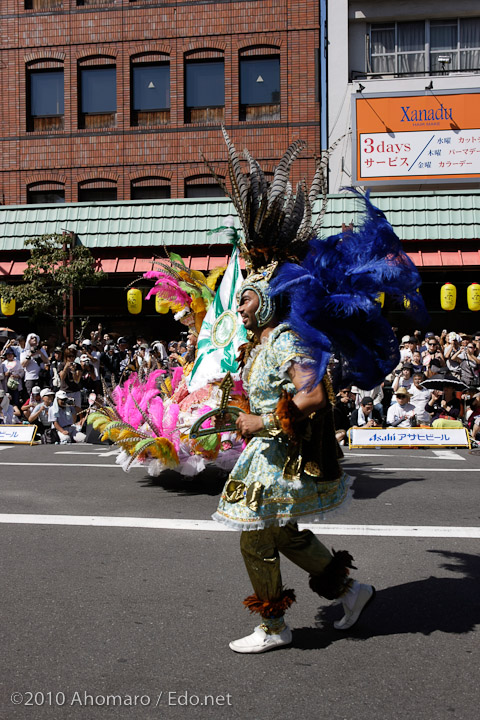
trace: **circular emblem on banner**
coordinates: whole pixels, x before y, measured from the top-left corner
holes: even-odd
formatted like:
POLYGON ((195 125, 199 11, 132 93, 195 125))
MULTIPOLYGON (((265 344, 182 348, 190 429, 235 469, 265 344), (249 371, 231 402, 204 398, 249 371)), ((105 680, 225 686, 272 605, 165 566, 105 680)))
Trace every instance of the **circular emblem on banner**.
POLYGON ((213 326, 211 336, 213 345, 218 348, 222 348, 230 344, 234 337, 237 329, 237 316, 230 310, 226 310, 218 317, 213 326))

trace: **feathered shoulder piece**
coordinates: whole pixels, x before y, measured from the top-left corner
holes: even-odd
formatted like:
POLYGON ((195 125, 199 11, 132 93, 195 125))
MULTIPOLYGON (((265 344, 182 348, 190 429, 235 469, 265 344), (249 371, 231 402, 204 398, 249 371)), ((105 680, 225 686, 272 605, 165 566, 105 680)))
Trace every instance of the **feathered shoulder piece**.
POLYGON ((286 295, 290 307, 287 321, 299 337, 302 345, 315 362, 313 382, 317 383, 323 378, 332 351, 343 357, 345 371, 343 381, 346 385, 352 383, 364 389, 370 389, 381 382, 399 361, 398 343, 387 319, 382 314, 378 293, 384 293, 392 301, 406 306, 419 324, 426 323, 428 316, 422 299, 417 290, 421 284, 420 277, 414 265, 402 249, 400 241, 384 214, 370 202, 369 197, 351 189, 363 205, 364 213, 362 224, 357 228, 347 227, 342 233, 323 239, 310 240, 308 253, 301 264, 284 263, 270 284, 272 295, 286 295))
POLYGON ((147 272, 142 276, 147 279, 152 279, 156 281, 154 286, 149 292, 145 299, 149 299, 153 294, 161 296, 160 310, 166 313, 170 310, 176 314, 176 318, 199 332, 201 324, 208 308, 215 297, 215 288, 217 280, 225 272, 225 267, 214 268, 207 277, 202 272, 193 270, 187 267, 181 257, 174 253, 168 253, 169 262, 157 262, 157 270, 147 272))
POLYGON ((309 239, 315 237, 323 219, 326 203, 326 169, 329 155, 333 147, 316 160, 316 172, 309 190, 304 179, 298 183, 294 193, 289 178, 292 165, 306 145, 304 141, 296 140, 289 147, 276 167, 272 181, 268 181, 259 163, 246 149, 242 154, 248 165, 248 174, 242 171, 241 162, 234 145, 223 126, 222 128, 228 151, 228 169, 231 188, 227 187, 204 157, 205 162, 235 206, 243 230, 243 239, 239 240, 239 252, 245 261, 248 272, 256 272, 266 267, 287 261, 297 262, 305 256, 309 239), (323 195, 323 206, 314 224, 312 206, 319 195, 323 195))

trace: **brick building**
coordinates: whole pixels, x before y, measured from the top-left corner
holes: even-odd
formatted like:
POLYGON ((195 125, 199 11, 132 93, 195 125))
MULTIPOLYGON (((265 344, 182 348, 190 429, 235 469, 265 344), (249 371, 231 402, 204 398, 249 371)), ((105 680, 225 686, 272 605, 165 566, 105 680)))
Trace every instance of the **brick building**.
POLYGON ((287 0, 132 0, 0 0, 1 117, 0 196, 2 204, 90 202, 213 196, 222 194, 200 157, 203 150, 221 177, 225 172, 225 146, 218 126, 224 121, 239 147, 247 146, 269 171, 292 140, 301 137, 309 144, 295 170, 296 178, 312 175, 313 155, 320 150, 320 83, 318 65, 320 38, 320 1, 287 0))

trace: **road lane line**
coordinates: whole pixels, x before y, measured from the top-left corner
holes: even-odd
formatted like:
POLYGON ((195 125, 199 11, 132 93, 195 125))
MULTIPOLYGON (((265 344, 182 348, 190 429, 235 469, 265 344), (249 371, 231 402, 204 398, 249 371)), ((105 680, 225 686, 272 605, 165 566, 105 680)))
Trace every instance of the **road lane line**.
POLYGON ((452 460, 459 460, 463 461, 466 459, 454 451, 447 449, 442 450, 433 450, 434 455, 439 459, 452 460))
MULTIPOLYGON (((0 524, 11 524, 112 527, 220 532, 238 532, 220 523, 210 520, 152 518, 109 516, 80 516, 58 515, 14 514, 0 514, 0 524)), ((399 537, 461 538, 480 538, 480 527, 421 526, 328 524, 323 522, 318 524, 302 524, 302 527, 307 528, 316 534, 323 535, 341 535, 399 537)))
MULTIPOLYGON (((439 455, 437 456, 426 455, 428 456, 414 454, 410 456, 416 459, 420 459, 435 460, 439 459, 450 460, 458 460, 465 461, 466 458, 452 451, 443 450, 441 451, 432 451, 439 455)), ((352 457, 387 457, 397 459, 405 456, 401 454, 375 453, 349 453, 345 455, 345 459, 352 457)))

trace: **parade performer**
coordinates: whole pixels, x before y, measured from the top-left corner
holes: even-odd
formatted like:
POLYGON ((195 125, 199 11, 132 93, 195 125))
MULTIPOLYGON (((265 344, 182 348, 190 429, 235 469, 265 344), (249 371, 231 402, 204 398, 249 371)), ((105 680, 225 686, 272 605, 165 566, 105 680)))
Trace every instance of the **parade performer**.
MULTIPOLYGON (((216 433, 194 438, 190 437, 190 430, 196 420, 220 404, 222 397, 220 382, 226 370, 238 369, 237 365, 225 368, 217 367, 209 355, 208 372, 202 372, 194 390, 187 384, 195 372, 195 351, 193 347, 208 311, 213 310, 225 282, 230 289, 232 268, 241 276, 235 251, 228 267, 215 268, 208 275, 189 269, 178 255, 170 253, 167 262, 158 263, 159 269, 145 274, 143 278, 156 280, 154 286, 146 297, 157 296, 157 308, 162 312, 172 311, 176 319, 187 327, 192 348, 191 357, 180 367, 174 368, 170 375, 164 368, 131 373, 125 382, 115 387, 103 406, 89 415, 88 422, 121 449, 116 461, 127 472, 134 465, 142 464, 151 476, 157 476, 167 468, 176 470, 185 476, 194 476, 213 463, 225 470, 231 470, 241 452, 244 443, 234 432, 216 433), (216 282, 227 271, 218 292, 215 291, 216 282)), ((248 405, 241 384, 236 381, 228 404, 247 409, 248 405)), ((238 342, 232 333, 230 355, 235 359, 238 342)), ((202 429, 214 425, 213 418, 203 424, 202 429)))
POLYGON ((339 466, 332 409, 335 398, 325 370, 332 352, 341 353, 347 374, 344 381, 367 389, 373 387, 398 363, 398 348, 391 327, 382 316, 377 294, 384 291, 402 304, 406 296, 418 310, 422 302, 416 291, 420 279, 383 214, 361 195, 367 215, 360 230, 347 229, 339 235, 320 242, 316 237, 321 219, 312 225, 312 205, 323 185, 324 160, 319 160, 310 193, 301 181, 294 195, 288 181, 291 165, 305 144, 297 141, 291 145, 277 167, 272 182, 268 183, 258 163, 245 151, 250 173, 244 176, 233 144, 224 130, 229 156, 230 194, 239 215, 244 237, 241 249, 249 274, 241 289, 238 310, 251 339, 243 349, 243 380, 249 396, 251 414, 240 414, 236 426, 248 443, 226 482, 214 519, 241 532, 241 550, 254 592, 243 601, 246 607, 261 618, 253 633, 229 644, 237 653, 260 653, 290 644, 293 636, 283 617, 296 598, 293 590, 282 587, 279 552, 310 574, 310 588, 324 598, 341 601, 345 614, 334 626, 341 631, 352 627, 374 595, 374 587, 355 581, 349 574, 354 558, 345 550, 330 552, 311 531, 298 529, 297 520, 316 521, 342 506, 347 498, 349 479, 339 466))

